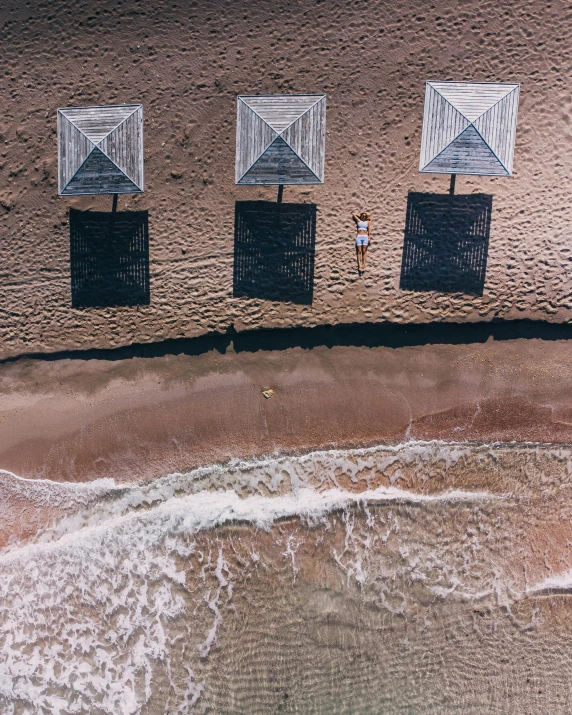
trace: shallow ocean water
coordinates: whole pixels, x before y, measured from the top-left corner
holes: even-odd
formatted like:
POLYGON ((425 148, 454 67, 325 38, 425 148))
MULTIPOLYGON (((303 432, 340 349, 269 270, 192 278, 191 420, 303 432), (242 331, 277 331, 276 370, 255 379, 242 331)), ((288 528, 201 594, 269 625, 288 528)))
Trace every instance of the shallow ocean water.
POLYGON ((409 442, 363 449, 325 451, 216 465, 139 484, 117 485, 111 478, 86 485, 24 480, 7 472, 0 473, 0 491, 5 500, 26 501, 35 532, 15 537, 0 554, 0 713, 450 713, 569 712, 572 702, 571 684, 572 611, 568 593, 572 588, 572 448, 554 445, 409 442))

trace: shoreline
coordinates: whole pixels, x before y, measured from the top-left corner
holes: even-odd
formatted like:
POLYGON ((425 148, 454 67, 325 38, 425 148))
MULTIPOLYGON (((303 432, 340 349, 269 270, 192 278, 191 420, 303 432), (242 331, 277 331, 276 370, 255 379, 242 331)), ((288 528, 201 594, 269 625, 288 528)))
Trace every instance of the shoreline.
POLYGON ((146 479, 232 459, 300 453, 320 449, 353 448, 408 439, 459 441, 501 441, 572 444, 572 371, 567 340, 518 339, 472 343, 428 344, 399 347, 286 347, 281 350, 235 351, 231 345, 224 354, 214 350, 196 355, 181 353, 144 358, 47 360, 27 358, 0 364, 0 467, 25 478, 47 478, 56 481, 86 481, 109 476, 119 482, 146 479), (260 393, 273 387, 275 396, 267 400, 260 393))
POLYGON ((0 549, 8 555, 28 544, 57 541, 69 534, 78 533, 126 518, 141 516, 172 505, 177 510, 184 503, 198 515, 203 503, 220 514, 221 523, 207 519, 211 526, 268 526, 297 518, 311 521, 323 512, 339 511, 343 505, 418 504, 429 502, 522 499, 534 501, 550 492, 555 496, 568 484, 567 472, 561 466, 572 459, 572 445, 526 442, 506 442, 486 443, 475 441, 410 440, 355 448, 319 449, 297 454, 285 453, 247 459, 234 458, 225 463, 205 465, 183 472, 161 475, 154 479, 118 483, 112 478, 75 482, 27 478, 0 469, 0 492, 3 498, 0 513, 0 549), (289 504, 286 514, 280 515, 276 504, 289 504))

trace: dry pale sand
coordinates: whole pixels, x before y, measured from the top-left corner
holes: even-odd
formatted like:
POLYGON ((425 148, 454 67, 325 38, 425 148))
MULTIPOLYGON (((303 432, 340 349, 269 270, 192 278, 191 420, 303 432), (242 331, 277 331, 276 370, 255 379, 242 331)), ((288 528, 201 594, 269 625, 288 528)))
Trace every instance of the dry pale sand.
POLYGON ((570 210, 568 198, 572 161, 569 145, 572 99, 566 70, 570 63, 569 35, 572 19, 567 3, 454 1, 362 2, 178 2, 80 1, 64 5, 54 0, 6 0, 0 9, 0 67, 0 351, 4 356, 85 346, 105 346, 199 334, 210 330, 363 321, 489 320, 495 317, 523 317, 562 322, 570 319, 570 210), (407 196, 410 191, 446 192, 449 179, 417 174, 425 79, 522 82, 514 175, 511 179, 458 178, 457 193, 485 192, 494 195, 486 280, 482 296, 401 291, 399 285, 407 196), (310 306, 232 297, 235 200, 275 199, 275 189, 237 188, 233 182, 236 94, 268 92, 325 92, 328 96, 326 185, 285 190, 285 202, 315 202, 318 211, 313 302, 310 306), (149 210, 151 297, 149 306, 80 310, 71 308, 68 208, 110 210, 111 198, 57 198, 56 109, 61 106, 143 102, 145 114, 146 194, 120 200, 119 208, 149 210), (358 208, 370 209, 375 221, 375 239, 365 280, 356 278, 349 212, 358 208))

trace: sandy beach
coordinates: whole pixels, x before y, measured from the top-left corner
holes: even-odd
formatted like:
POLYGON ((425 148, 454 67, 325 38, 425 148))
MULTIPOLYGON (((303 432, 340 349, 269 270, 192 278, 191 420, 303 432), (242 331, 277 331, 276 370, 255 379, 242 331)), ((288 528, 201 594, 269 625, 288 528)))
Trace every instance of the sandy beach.
POLYGON ((24 359, 2 364, 0 375, 2 394, 0 456, 1 467, 28 478, 38 477, 61 481, 80 481, 112 476, 115 480, 149 479, 193 467, 231 459, 302 451, 322 447, 354 446, 407 439, 426 439, 570 443, 572 435, 572 376, 568 340, 521 339, 502 341, 490 339, 483 343, 424 345, 396 348, 338 346, 276 350, 234 351, 232 341, 225 353, 212 350, 200 355, 173 352, 164 356, 121 358, 121 353, 104 353, 100 359, 24 359), (276 393, 266 400, 261 392, 271 387, 276 393))
POLYGON ((564 6, 467 4, 459 14, 456 4, 370 3, 351 8, 327 1, 313 8, 294 2, 281 9, 265 1, 247 9, 235 3, 213 2, 167 7, 81 2, 64 11, 52 4, 8 1, 0 11, 4 72, 0 175, 0 354, 4 359, 33 354, 47 357, 1 364, 3 426, 0 443, 1 466, 26 475, 88 480, 111 470, 121 480, 134 469, 146 478, 172 469, 244 455, 416 436, 449 438, 455 430, 467 438, 561 441, 568 438, 565 368, 566 332, 544 333, 570 320, 569 213, 563 196, 572 161, 560 148, 569 138, 569 95, 559 71, 568 53, 554 29, 564 6), (425 78, 520 82, 522 86, 512 178, 458 177, 457 194, 492 194, 492 214, 482 295, 401 290, 406 212, 411 192, 447 193, 447 178, 417 173, 425 78), (325 186, 285 188, 284 202, 318 207, 311 300, 301 303, 234 297, 232 264, 239 260, 234 231, 235 201, 276 200, 275 188, 237 187, 233 182, 236 93, 324 92, 328 95, 325 186), (111 197, 57 197, 56 108, 115 102, 144 103, 146 192, 119 198, 119 210, 149 211, 149 305, 74 308, 70 287, 69 209, 111 211, 111 197), (358 208, 371 211, 375 227, 366 276, 356 276, 350 212, 358 208), (424 334, 408 343, 406 330, 394 336, 391 326, 412 325, 424 334), (487 343, 487 321, 500 321, 493 346, 487 343), (266 403, 259 392, 272 384, 276 398, 266 403), (116 432, 117 419, 137 441, 116 432), (519 329, 521 319, 535 321, 532 331, 519 329), (339 325, 334 337, 318 332, 339 325), (127 352, 104 353, 121 345, 127 352))
POLYGON ((572 17, 566 3, 408 2, 195 2, 6 0, 0 12, 0 711, 30 713, 249 713, 532 713, 570 713, 572 514, 569 498, 572 469, 572 298, 569 186, 572 97, 567 76, 572 17), (418 173, 425 80, 521 83, 513 177, 456 177, 456 196, 448 198, 449 177, 418 173), (325 93, 327 97, 325 184, 285 188, 279 217, 276 189, 234 185, 236 97, 240 94, 325 93), (118 197, 117 229, 111 228, 112 196, 58 197, 56 114, 62 106, 143 104, 145 148, 145 193, 118 197), (104 300, 83 276, 124 258, 115 238, 135 222, 142 231, 136 261, 149 282, 128 305, 104 300), (240 221, 291 227, 300 219, 310 233, 305 253, 260 254, 254 275, 238 229, 240 221), (365 276, 357 276, 352 211, 370 211, 374 230, 365 276), (442 206, 450 206, 449 221, 439 225, 442 206))
POLYGON ((3 68, 0 179, 0 352, 4 356, 81 347, 104 347, 198 335, 215 330, 387 321, 395 322, 456 321, 529 318, 557 322, 570 320, 570 210, 566 195, 572 160, 562 149, 570 141, 570 96, 563 73, 570 53, 562 39, 568 11, 564 3, 527 2, 509 5, 441 2, 368 2, 349 7, 330 0, 317 4, 260 2, 245 9, 239 2, 209 2, 165 5, 79 2, 63 10, 59 3, 7 1, 1 8, 3 68), (458 177, 456 193, 492 195, 492 212, 485 281, 482 296, 401 290, 399 286, 409 192, 447 193, 449 178, 418 174, 425 79, 521 82, 514 174, 512 178, 458 177), (311 305, 233 297, 234 225, 235 201, 276 200, 274 188, 236 187, 233 182, 236 94, 322 92, 328 95, 325 186, 286 188, 283 202, 317 205, 313 293, 311 305), (145 141, 145 194, 119 199, 119 209, 149 212, 150 304, 134 307, 79 309, 71 307, 69 208, 111 211, 111 197, 57 198, 56 109, 64 106, 143 102, 145 141), (364 208, 372 213, 375 228, 368 269, 362 281, 356 276, 350 212, 364 208))

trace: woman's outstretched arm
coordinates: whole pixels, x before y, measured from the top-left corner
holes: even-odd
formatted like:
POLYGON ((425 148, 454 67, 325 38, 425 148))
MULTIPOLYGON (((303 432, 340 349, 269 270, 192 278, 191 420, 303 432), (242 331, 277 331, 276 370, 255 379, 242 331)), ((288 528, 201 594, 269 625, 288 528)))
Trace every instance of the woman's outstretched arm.
POLYGON ((372 223, 371 219, 369 219, 368 224, 368 238, 371 243, 372 229, 372 223))

